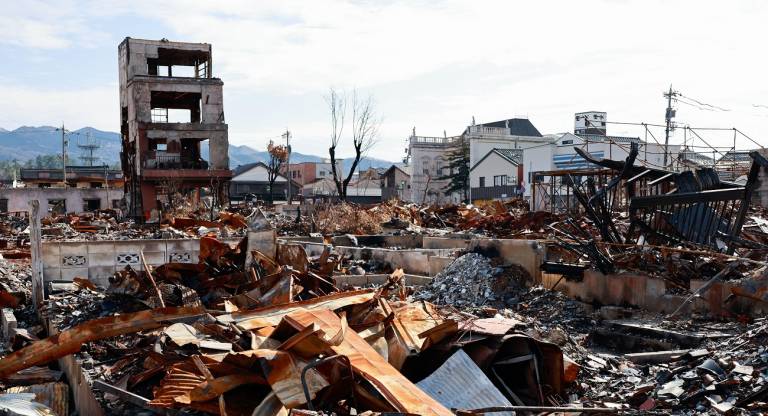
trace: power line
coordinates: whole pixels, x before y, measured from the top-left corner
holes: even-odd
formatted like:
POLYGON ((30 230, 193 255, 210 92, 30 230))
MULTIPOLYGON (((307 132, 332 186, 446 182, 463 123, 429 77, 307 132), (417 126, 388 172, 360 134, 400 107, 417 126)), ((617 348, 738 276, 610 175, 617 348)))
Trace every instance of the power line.
POLYGON ((708 107, 714 110, 727 112, 732 110, 702 102, 693 98, 686 96, 681 93, 677 92, 677 96, 683 97, 703 107, 708 107))

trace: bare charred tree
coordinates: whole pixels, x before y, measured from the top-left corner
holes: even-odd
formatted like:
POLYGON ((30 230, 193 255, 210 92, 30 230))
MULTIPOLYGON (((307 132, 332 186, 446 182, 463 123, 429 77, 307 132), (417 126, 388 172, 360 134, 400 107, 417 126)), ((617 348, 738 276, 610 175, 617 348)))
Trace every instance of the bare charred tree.
POLYGON ((364 98, 358 97, 357 91, 353 90, 352 95, 352 123, 351 127, 352 143, 355 153, 354 159, 347 176, 343 178, 343 172, 338 172, 336 163, 337 157, 336 152, 338 146, 342 141, 347 111, 347 101, 344 94, 339 94, 335 89, 331 89, 329 94, 326 98, 329 108, 332 126, 331 143, 329 149, 333 178, 340 200, 346 200, 348 186, 361 160, 375 144, 377 140, 378 129, 381 122, 376 113, 373 97, 369 95, 364 98))
MULTIPOLYGON (((288 157, 288 150, 286 146, 280 145, 275 145, 271 139, 267 147, 269 155, 268 167, 268 182, 270 199, 270 203, 274 203, 274 184, 278 176, 283 165, 286 161, 288 157)), ((291 180, 290 175, 286 175, 288 180, 291 180)))

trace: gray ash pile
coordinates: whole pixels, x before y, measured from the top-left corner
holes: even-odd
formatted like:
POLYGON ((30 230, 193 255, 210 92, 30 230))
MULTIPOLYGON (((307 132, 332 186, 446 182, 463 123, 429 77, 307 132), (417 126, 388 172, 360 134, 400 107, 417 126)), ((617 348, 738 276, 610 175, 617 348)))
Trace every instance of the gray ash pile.
POLYGON ((501 302, 502 298, 494 292, 494 284, 497 276, 501 275, 504 270, 500 267, 494 267, 489 259, 479 254, 469 253, 458 258, 441 272, 435 276, 431 283, 416 294, 416 299, 429 300, 439 305, 450 305, 460 308, 465 308, 493 306, 501 302))

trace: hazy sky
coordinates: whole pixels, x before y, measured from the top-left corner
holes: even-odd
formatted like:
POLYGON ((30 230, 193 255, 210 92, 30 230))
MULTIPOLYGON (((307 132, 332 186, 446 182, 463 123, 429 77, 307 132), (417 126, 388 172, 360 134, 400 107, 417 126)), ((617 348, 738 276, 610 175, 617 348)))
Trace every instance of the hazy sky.
MULTIPOLYGON (((572 131, 574 112, 590 110, 607 111, 609 121, 663 123, 665 103, 661 93, 671 85, 688 97, 729 111, 679 103, 677 122, 702 127, 736 127, 762 143, 768 143, 768 84, 766 79, 768 2, 760 1, 406 1, 180 1, 28 1, 0 0, 0 127, 11 129, 23 125, 59 125, 63 121, 72 129, 88 125, 118 132, 117 46, 125 36, 212 43, 214 75, 224 80, 225 112, 232 143, 264 149, 269 138, 278 136, 287 128, 293 132, 295 152, 326 154, 330 127, 324 97, 331 86, 373 94, 383 120, 379 143, 371 155, 391 160, 401 159, 412 126, 421 135, 459 134, 474 116, 479 123, 526 115, 543 134, 572 131)), ((708 142, 730 146, 732 132, 701 134, 708 142)), ((609 133, 645 136, 640 128, 609 125, 609 133)), ((682 142, 682 131, 677 131, 672 142, 682 142)), ((652 134, 663 138, 663 130, 655 129, 652 134)), ((739 138, 740 148, 749 142, 739 138)))

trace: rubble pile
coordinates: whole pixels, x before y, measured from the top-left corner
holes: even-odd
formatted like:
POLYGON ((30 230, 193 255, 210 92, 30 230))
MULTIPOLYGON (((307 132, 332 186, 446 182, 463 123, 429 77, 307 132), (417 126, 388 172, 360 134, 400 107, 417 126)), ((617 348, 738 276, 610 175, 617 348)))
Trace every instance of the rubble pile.
MULTIPOLYGON (((49 362, 75 352, 82 368, 92 379, 92 386, 108 414, 130 414, 167 409, 234 415, 266 414, 267 409, 313 409, 336 414, 359 414, 367 411, 443 415, 451 414, 447 401, 434 394, 428 385, 414 384, 467 354, 467 365, 513 388, 513 395, 527 405, 563 405, 567 383, 564 369, 547 366, 563 358, 558 346, 514 331, 520 321, 504 317, 484 318, 453 307, 444 308, 408 297, 401 270, 397 270, 378 288, 340 291, 333 285, 332 274, 342 269, 342 258, 327 248, 320 256, 308 257, 301 245, 279 244, 275 258, 252 250, 252 267, 246 267, 244 245, 230 246, 208 236, 200 240, 200 262, 196 264, 168 263, 155 269, 135 270, 128 268, 117 273, 106 291, 79 277, 70 285, 59 285, 46 302, 45 313, 59 333, 55 338, 27 341, 0 361, 0 379, 22 371, 44 371, 49 362), (516 365, 517 370, 498 372, 522 350, 544 354, 547 359, 516 365), (476 349, 493 351, 492 356, 475 354, 476 349)), ((455 262, 451 273, 467 274, 467 268, 482 269, 482 273, 495 274, 497 270, 482 255, 467 254, 455 262)), ((501 404, 513 405, 500 391, 501 404)))
POLYGON ((449 266, 435 276, 428 286, 420 291, 415 297, 428 300, 440 305, 451 305, 461 308, 475 308, 485 306, 497 305, 503 300, 496 294, 506 292, 497 286, 502 279, 503 268, 492 266, 491 261, 483 255, 475 253, 468 253, 451 262, 449 266))
MULTIPOLYGON (((47 297, 40 309, 50 335, 47 339, 29 300, 28 266, 0 266, 0 301, 19 321, 17 333, 4 345, 8 353, 0 361, 0 378, 7 394, 29 394, 28 384, 51 390, 62 384, 57 359, 74 357, 106 414, 341 415, 393 413, 422 415, 479 414, 489 405, 506 412, 669 414, 761 414, 768 411, 768 323, 755 312, 740 313, 741 301, 768 302, 768 221, 763 210, 752 208, 739 235, 689 233, 678 213, 657 221, 602 208, 599 187, 581 195, 583 214, 532 212, 523 200, 437 207, 391 202, 368 207, 344 203, 272 210, 246 205, 212 215, 204 206, 183 204, 156 224, 140 226, 123 220, 113 211, 50 217, 43 221, 45 239, 70 240, 189 238, 199 241, 199 261, 149 266, 143 256, 115 272, 105 289, 80 276, 70 282, 46 282, 47 297), (457 257, 433 278, 405 275, 397 246, 373 254, 383 238, 361 235, 378 233, 470 236, 474 238, 535 239, 548 247, 540 271, 558 275, 574 298, 538 285, 527 269, 486 249, 477 252, 448 248, 457 257), (622 271, 655 278, 653 291, 682 303, 672 315, 662 316, 627 307, 635 301, 601 301, 634 289, 623 281, 622 271), (678 313, 699 298, 727 312, 734 322, 716 323, 678 313), (601 282, 589 269, 615 274, 602 290, 607 295, 579 297, 577 289, 601 282), (324 237, 325 244, 275 240, 276 235, 324 237), (361 249, 336 251, 330 243, 347 244, 361 249), (647 234, 632 234, 639 223, 647 234)), ((19 396, 24 403, 54 408, 57 403, 19 396)), ((26 227, 14 222, 7 233, 24 236, 26 227)), ((418 238, 404 238, 410 248, 418 238)))
MULTIPOLYGON (((762 414, 768 409, 768 386, 766 382, 768 363, 768 350, 765 345, 768 335, 765 319, 761 318, 746 327, 736 328, 731 332, 703 338, 702 345, 680 349, 642 352, 617 355, 610 353, 587 354, 577 386, 574 391, 583 396, 582 402, 619 409, 660 412, 667 414, 762 414)), ((657 331, 662 335, 666 333, 666 343, 679 336, 683 341, 691 334, 650 327, 645 331, 657 331)))
POLYGON ((219 238, 235 238, 244 236, 247 225, 242 215, 225 211, 219 212, 217 221, 212 221, 194 217, 168 217, 159 224, 137 224, 131 219, 122 218, 116 210, 101 210, 79 214, 54 215, 43 218, 41 231, 45 241, 95 241, 118 240, 173 239, 190 239, 205 236, 213 236, 219 238))
POLYGON ((28 238, 28 221, 26 217, 7 213, 0 213, 0 238, 7 240, 13 240, 19 237, 24 237, 28 238))
POLYGON ((307 235, 311 233, 319 233, 323 235, 358 234, 377 234, 387 231, 417 233, 469 232, 479 235, 503 238, 536 238, 546 234, 545 225, 562 217, 544 212, 529 212, 527 204, 518 199, 503 203, 498 201, 480 206, 470 205, 423 206, 412 203, 405 204, 397 201, 389 201, 370 207, 364 207, 353 203, 319 204, 312 206, 308 212, 302 212, 300 207, 297 215, 281 213, 271 213, 269 217, 272 226, 284 235, 307 235))
POLYGON ((11 314, 16 321, 10 327, 6 326, 9 330, 7 335, 11 338, 6 339, 10 345, 18 344, 21 338, 28 338, 33 337, 42 329, 36 315, 36 309, 31 299, 31 267, 28 259, 5 260, 0 258, 0 307, 7 313, 11 314))
POLYGON ((28 222, 26 217, 9 213, 0 213, 0 258, 17 259, 29 258, 29 231, 28 222))

